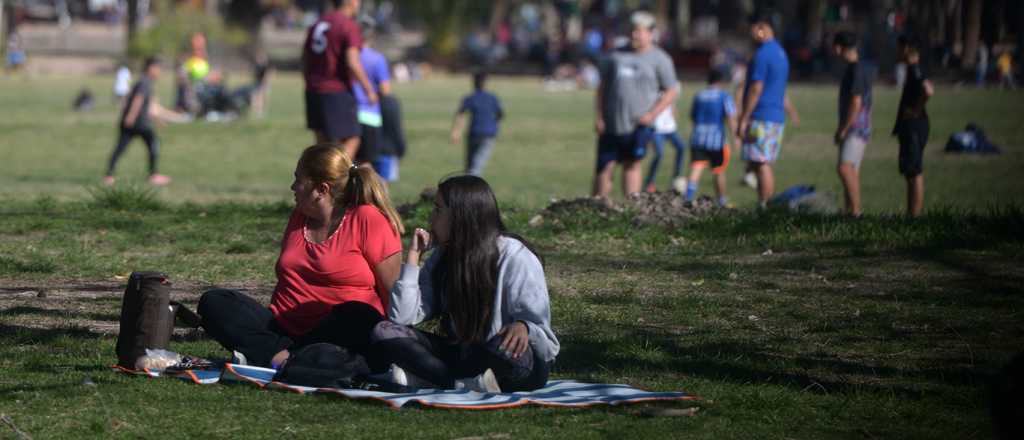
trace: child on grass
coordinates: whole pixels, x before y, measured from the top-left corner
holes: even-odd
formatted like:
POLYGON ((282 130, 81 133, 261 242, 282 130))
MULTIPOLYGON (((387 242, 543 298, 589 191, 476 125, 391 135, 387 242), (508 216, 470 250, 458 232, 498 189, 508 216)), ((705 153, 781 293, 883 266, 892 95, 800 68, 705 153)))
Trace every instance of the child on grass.
POLYGON ((153 85, 160 76, 161 68, 158 60, 152 57, 145 59, 142 78, 133 87, 125 102, 119 121, 119 135, 118 140, 109 160, 103 183, 109 186, 115 184, 114 170, 119 159, 133 138, 137 136, 141 137, 147 145, 149 156, 149 183, 156 186, 162 186, 170 183, 171 178, 157 172, 157 164, 159 153, 159 143, 150 120, 174 122, 185 121, 189 117, 164 109, 153 97, 153 85))
POLYGON ((486 74, 477 72, 473 77, 474 92, 464 97, 454 119, 451 134, 452 143, 459 143, 465 126, 466 113, 470 113, 470 121, 466 139, 467 152, 465 173, 476 176, 480 176, 493 148, 499 128, 499 123, 503 118, 504 114, 500 101, 496 96, 485 90, 486 74))
POLYGON ((691 138, 691 168, 688 183, 685 187, 685 200, 692 203, 697 193, 700 177, 703 171, 710 164, 714 178, 718 205, 728 206, 724 173, 728 164, 729 154, 728 134, 736 132, 736 110, 732 97, 721 88, 725 75, 720 69, 713 69, 708 76, 708 88, 695 95, 691 110, 691 119, 693 123, 693 132, 691 138), (728 123, 728 132, 725 128, 728 123))
POLYGON ((685 153, 685 144, 678 134, 678 127, 674 116, 675 110, 674 102, 659 114, 654 123, 654 130, 653 141, 655 149, 655 154, 650 165, 649 172, 644 185, 646 192, 651 193, 656 192, 656 188, 655 183, 657 170, 664 152, 664 145, 666 140, 671 142, 676 151, 676 153, 672 176, 674 180, 680 177, 685 153))
POLYGON ((907 64, 907 74, 898 107, 896 124, 893 130, 899 141, 899 170, 907 182, 907 214, 911 217, 918 217, 923 209, 924 182, 923 175, 923 152, 929 136, 930 124, 925 105, 934 92, 931 81, 924 74, 919 63, 920 40, 912 36, 902 35, 899 40, 898 52, 902 61, 907 64))

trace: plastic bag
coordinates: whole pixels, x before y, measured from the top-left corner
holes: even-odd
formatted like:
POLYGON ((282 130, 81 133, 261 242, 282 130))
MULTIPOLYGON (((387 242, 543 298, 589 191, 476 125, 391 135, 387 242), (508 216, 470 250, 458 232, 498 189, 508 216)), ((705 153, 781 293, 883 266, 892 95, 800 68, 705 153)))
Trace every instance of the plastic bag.
POLYGON ((179 363, 182 361, 182 356, 177 353, 162 349, 146 349, 146 354, 136 359, 135 368, 139 370, 154 370, 161 371, 179 363))

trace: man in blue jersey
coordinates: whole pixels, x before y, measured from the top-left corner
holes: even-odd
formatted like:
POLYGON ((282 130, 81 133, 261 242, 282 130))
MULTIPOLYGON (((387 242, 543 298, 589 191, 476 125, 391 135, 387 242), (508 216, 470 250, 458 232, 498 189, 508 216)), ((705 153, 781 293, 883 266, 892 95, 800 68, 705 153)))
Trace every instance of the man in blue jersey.
POLYGON ((763 208, 774 192, 774 178, 771 165, 777 160, 783 135, 786 115, 785 106, 789 66, 788 60, 784 50, 776 40, 768 15, 757 15, 752 18, 750 27, 751 37, 758 46, 748 67, 741 112, 737 132, 737 138, 742 139, 742 157, 754 171, 757 177, 759 206, 763 208))

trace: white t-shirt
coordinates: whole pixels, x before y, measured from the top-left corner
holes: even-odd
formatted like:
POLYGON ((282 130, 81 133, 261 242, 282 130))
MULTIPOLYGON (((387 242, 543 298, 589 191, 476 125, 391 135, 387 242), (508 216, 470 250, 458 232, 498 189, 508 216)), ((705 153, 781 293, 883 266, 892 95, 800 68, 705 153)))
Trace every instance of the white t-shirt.
POLYGON ((128 95, 131 88, 131 71, 126 67, 122 66, 117 70, 113 89, 115 96, 122 97, 128 95))
POLYGON ((678 128, 674 116, 674 104, 665 108, 657 117, 654 122, 654 128, 656 133, 661 134, 668 134, 676 132, 678 128))

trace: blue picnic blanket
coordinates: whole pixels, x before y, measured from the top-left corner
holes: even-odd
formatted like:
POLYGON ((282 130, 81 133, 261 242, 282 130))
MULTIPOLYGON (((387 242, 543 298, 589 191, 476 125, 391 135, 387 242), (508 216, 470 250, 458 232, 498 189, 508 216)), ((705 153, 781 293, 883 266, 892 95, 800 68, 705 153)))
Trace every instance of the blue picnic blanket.
POLYGON ((199 384, 213 384, 221 382, 247 383, 263 389, 288 391, 303 394, 318 394, 337 395, 353 399, 365 399, 383 402, 395 410, 411 403, 428 407, 485 410, 531 405, 559 407, 584 407, 596 405, 615 405, 653 401, 679 401, 696 400, 697 398, 684 392, 651 392, 620 384, 599 384, 583 383, 570 380, 551 380, 543 388, 528 392, 500 393, 484 393, 465 390, 447 390, 423 389, 408 393, 393 393, 352 389, 303 387, 272 381, 276 371, 272 369, 226 363, 223 369, 205 370, 189 370, 170 373, 146 370, 138 371, 115 367, 119 371, 156 377, 175 377, 199 384))

